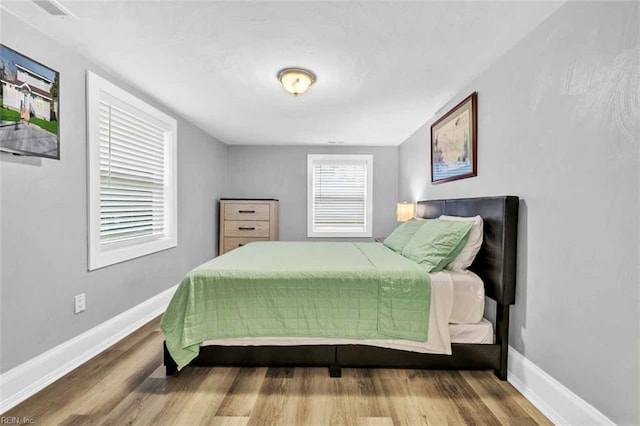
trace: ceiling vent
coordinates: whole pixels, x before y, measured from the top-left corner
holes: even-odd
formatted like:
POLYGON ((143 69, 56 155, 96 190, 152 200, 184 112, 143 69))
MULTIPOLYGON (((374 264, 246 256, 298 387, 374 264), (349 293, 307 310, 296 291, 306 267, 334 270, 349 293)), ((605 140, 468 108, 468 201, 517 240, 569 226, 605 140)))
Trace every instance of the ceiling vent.
POLYGON ((49 14, 56 17, 71 17, 78 20, 77 16, 76 16, 56 0, 32 0, 34 3, 49 14))

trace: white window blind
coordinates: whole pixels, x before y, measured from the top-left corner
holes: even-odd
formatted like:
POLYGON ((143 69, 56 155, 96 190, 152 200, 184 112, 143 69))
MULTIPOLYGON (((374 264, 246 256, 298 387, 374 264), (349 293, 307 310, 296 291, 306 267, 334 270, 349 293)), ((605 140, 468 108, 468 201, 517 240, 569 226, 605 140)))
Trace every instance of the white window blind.
POLYGON ((140 238, 163 238, 167 230, 164 223, 165 195, 165 172, 164 131, 157 127, 101 101, 100 110, 100 244, 103 245, 140 238))
POLYGON ((308 155, 308 161, 308 206, 309 213, 308 237, 371 237, 372 155, 308 155))
POLYGON ((89 147, 89 270, 95 269, 173 247, 177 246, 176 183, 176 121, 172 118, 98 76, 88 72, 87 91, 89 147))

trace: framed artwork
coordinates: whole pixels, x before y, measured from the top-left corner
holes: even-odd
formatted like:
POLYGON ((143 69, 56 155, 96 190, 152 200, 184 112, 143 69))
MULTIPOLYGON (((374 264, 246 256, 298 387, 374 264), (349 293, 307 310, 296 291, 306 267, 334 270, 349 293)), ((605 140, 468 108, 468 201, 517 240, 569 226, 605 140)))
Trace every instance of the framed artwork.
POLYGON ((1 44, 0 45, 0 151, 8 152, 19 155, 37 156, 56 159, 60 159, 59 122, 59 82, 60 76, 58 72, 1 44))
POLYGON ((431 125, 431 182, 435 184, 477 176, 477 93, 474 92, 431 125))

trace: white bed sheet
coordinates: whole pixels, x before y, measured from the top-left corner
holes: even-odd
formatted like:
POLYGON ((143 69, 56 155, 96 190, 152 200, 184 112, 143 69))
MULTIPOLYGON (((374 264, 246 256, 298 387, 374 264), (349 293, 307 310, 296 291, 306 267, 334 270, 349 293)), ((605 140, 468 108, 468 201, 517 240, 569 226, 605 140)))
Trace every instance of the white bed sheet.
POLYGON ((486 344, 493 344, 494 340, 493 327, 491 322, 484 318, 476 324, 449 324, 449 329, 451 341, 453 343, 486 344))
MULTIPOLYGON (((202 346, 212 345, 233 346, 287 346, 310 345, 328 345, 351 344, 368 345, 386 348, 425 353, 434 353, 428 352, 422 343, 402 340, 369 340, 318 338, 280 337, 262 337, 260 338, 245 338, 223 339, 213 340, 202 343, 202 346)), ((490 344, 494 343, 494 337, 492 323, 483 317, 481 321, 475 324, 449 324, 448 326, 451 343, 486 344, 490 344)))
POLYGON ((453 306, 451 316, 449 322, 460 324, 475 324, 481 321, 483 317, 485 304, 485 297, 484 284, 481 278, 471 271, 458 272, 454 271, 442 271, 450 274, 453 281, 453 306))
POLYGON ((345 344, 362 344, 410 351, 422 353, 451 354, 451 342, 449 332, 449 320, 451 316, 453 305, 453 280, 451 271, 442 271, 430 274, 431 280, 431 300, 428 330, 428 340, 424 342, 406 340, 386 339, 340 339, 288 337, 262 337, 217 339, 204 342, 200 346, 218 345, 227 346, 258 346, 273 345, 277 346, 300 345, 345 344))

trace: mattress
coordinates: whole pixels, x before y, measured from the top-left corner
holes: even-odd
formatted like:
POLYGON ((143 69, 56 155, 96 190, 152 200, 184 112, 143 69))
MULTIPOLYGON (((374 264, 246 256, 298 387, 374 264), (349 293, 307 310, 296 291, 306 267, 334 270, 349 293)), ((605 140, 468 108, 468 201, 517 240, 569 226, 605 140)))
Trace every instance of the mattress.
POLYGON ((219 345, 224 346, 282 346, 315 345, 360 344, 423 353, 438 353, 451 354, 450 343, 493 343, 493 331, 492 324, 482 317, 484 306, 484 287, 480 278, 472 272, 457 272, 445 270, 430 274, 431 282, 431 306, 429 322, 429 340, 425 342, 391 339, 351 339, 308 337, 263 337, 229 338, 204 341, 201 346, 219 345), (463 320, 477 316, 479 310, 480 318, 473 324, 452 324, 444 325, 443 318, 463 320), (473 313, 465 314, 463 309, 474 309, 473 313), (461 305, 454 310, 454 299, 461 305), (478 302, 478 295, 481 291, 482 296, 478 302))
POLYGON ((453 289, 453 305, 449 323, 468 324, 476 324, 482 320, 484 312, 485 300, 484 283, 476 274, 471 271, 458 272, 454 271, 442 271, 451 277, 453 289))

